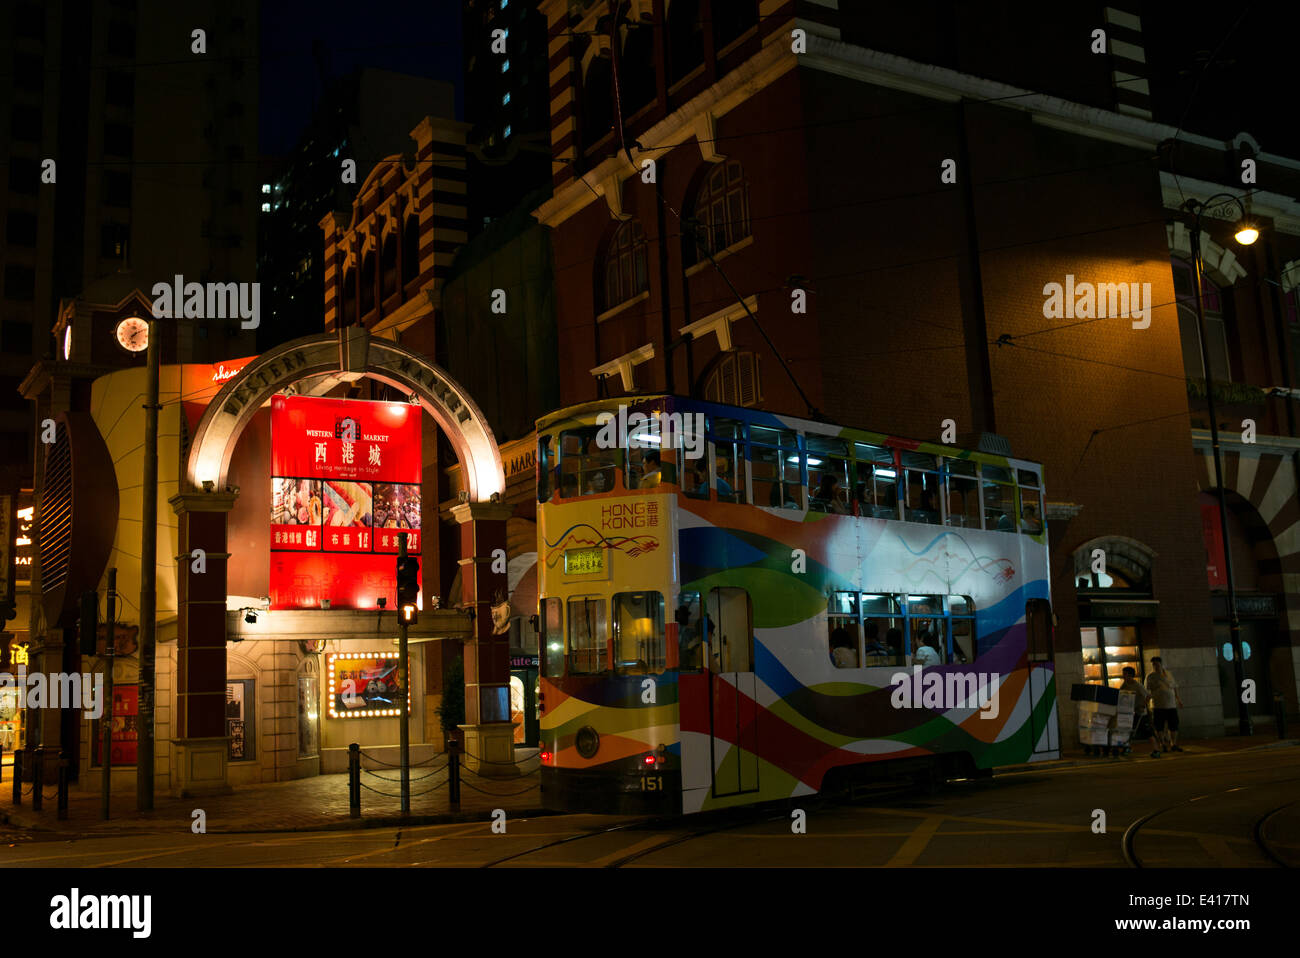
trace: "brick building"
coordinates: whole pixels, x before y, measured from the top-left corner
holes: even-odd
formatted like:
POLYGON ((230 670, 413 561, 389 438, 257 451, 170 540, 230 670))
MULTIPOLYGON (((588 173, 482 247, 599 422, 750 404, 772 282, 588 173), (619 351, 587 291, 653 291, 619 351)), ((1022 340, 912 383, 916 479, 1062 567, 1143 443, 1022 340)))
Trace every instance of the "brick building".
POLYGON ((1141 675, 1157 653, 1181 682, 1186 732, 1214 735, 1235 724, 1230 667, 1213 619, 1201 509, 1209 489, 1198 338, 1189 307, 1187 226, 1179 204, 1224 191, 1247 198, 1263 239, 1242 249, 1216 209, 1204 219, 1213 378, 1226 399, 1219 420, 1240 438, 1243 418, 1254 418, 1259 435, 1227 456, 1239 577, 1255 611, 1253 663, 1264 715, 1275 691, 1295 710, 1300 597, 1295 406, 1299 162, 1262 151, 1247 134, 1226 142, 1178 128, 1153 114, 1140 15, 1088 3, 1040 25, 1027 5, 922 3, 866 14, 834 1, 651 0, 609 6, 551 0, 539 4, 548 21, 554 193, 534 214, 551 232, 556 270, 561 403, 639 392, 687 394, 933 440, 947 419, 974 444, 984 433, 1004 436, 1014 454, 1045 463, 1062 729, 1074 725, 1068 686, 1082 678, 1111 679, 1130 661, 1141 675), (1108 30, 1103 53, 1061 43, 1072 27, 1086 37, 1097 25, 1108 30), (1241 184, 1244 159, 1255 160, 1259 186, 1241 184), (1092 572, 1097 549, 1108 557, 1107 572, 1092 572))

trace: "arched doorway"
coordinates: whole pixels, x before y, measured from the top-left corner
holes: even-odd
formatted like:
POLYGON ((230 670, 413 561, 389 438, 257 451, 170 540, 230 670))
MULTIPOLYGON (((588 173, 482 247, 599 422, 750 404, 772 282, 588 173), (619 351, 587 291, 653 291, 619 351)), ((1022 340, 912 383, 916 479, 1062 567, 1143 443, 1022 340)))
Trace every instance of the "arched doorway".
POLYGON ((1159 603, 1153 596, 1151 576, 1155 553, 1139 541, 1123 536, 1102 536, 1085 543, 1074 551, 1074 574, 1079 606, 1080 645, 1084 682, 1118 687, 1123 682, 1123 668, 1133 667, 1139 680, 1144 680, 1144 648, 1158 644, 1155 629, 1159 603))
POLYGON ((427 411, 445 435, 463 467, 467 496, 453 511, 460 530, 462 564, 465 571, 461 604, 473 617, 472 635, 466 643, 466 749, 486 762, 509 763, 513 756, 507 638, 493 635, 490 600, 507 586, 504 565, 493 560, 504 555, 506 507, 497 504, 505 482, 502 461, 492 430, 472 398, 447 373, 421 355, 391 342, 372 339, 364 328, 346 327, 334 335, 308 336, 283 345, 250 362, 218 392, 199 421, 185 461, 180 492, 169 501, 178 516, 179 561, 178 574, 177 680, 174 790, 187 795, 228 789, 226 762, 226 619, 228 515, 240 492, 229 484, 230 462, 239 436, 260 407, 280 391, 323 393, 339 384, 369 378, 407 392, 427 411), (194 549, 204 550, 208 562, 200 574, 188 560, 194 549))

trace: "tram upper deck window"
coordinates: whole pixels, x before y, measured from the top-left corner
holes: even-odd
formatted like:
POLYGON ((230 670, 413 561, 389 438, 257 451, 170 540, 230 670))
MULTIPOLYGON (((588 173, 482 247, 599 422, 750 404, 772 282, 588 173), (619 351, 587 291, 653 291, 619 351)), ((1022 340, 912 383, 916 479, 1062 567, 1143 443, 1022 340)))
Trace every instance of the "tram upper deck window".
POLYGON ((852 495, 857 514, 865 517, 898 519, 898 475, 893 449, 855 442, 853 450, 854 466, 852 495))
POLYGON ((539 502, 545 502, 549 500, 555 487, 555 483, 553 474, 555 465, 552 449, 552 435, 542 435, 538 438, 537 461, 537 493, 539 502))
POLYGON ((982 466, 982 492, 984 515, 984 528, 1007 532, 1015 532, 1017 528, 1016 522, 1015 493, 1014 480, 1011 471, 1005 468, 986 464, 982 466))
POLYGON ((803 509, 803 492, 801 470, 801 455, 794 431, 751 426, 750 462, 751 466, 752 504, 777 508, 803 509))
POLYGON ((562 629, 562 600, 557 597, 548 597, 541 600, 540 618, 542 651, 541 660, 543 670, 542 674, 555 679, 564 675, 565 651, 564 635, 562 629))
POLYGON ((851 512, 848 491, 848 445, 844 440, 811 434, 806 436, 806 442, 809 484, 809 506, 811 510, 843 515, 851 512))
MULTIPOLYGON (((659 430, 657 419, 629 431, 628 442, 624 460, 627 464, 626 489, 645 489, 658 487, 662 483, 675 483, 677 449, 668 446, 659 430)), ((672 442, 675 447, 678 440, 674 435, 672 442)))
POLYGON ((719 501, 738 503, 745 500, 745 474, 744 470, 745 452, 745 424, 738 420, 710 416, 708 423, 708 440, 712 447, 711 453, 713 457, 717 495, 719 501))
POLYGON ((948 500, 947 524, 951 526, 981 529, 979 490, 977 474, 977 465, 974 461, 959 459, 945 459, 945 469, 947 474, 948 500))
POLYGON ((912 452, 901 452, 900 459, 904 470, 905 486, 905 518, 911 521, 937 524, 941 521, 939 501, 940 476, 936 456, 912 452))
POLYGON ((1018 474, 1021 512, 1020 531, 1028 535, 1037 535, 1043 531, 1042 516, 1042 501, 1037 474, 1029 470, 1019 469, 1018 474))
POLYGON ((601 428, 593 426, 577 430, 563 431, 560 440, 560 462, 559 477, 561 498, 570 498, 581 495, 592 495, 613 491, 615 487, 615 473, 622 468, 622 450, 602 448, 599 439, 601 428))
POLYGON ((568 603, 568 670, 570 674, 594 674, 606 671, 607 642, 606 603, 604 598, 581 597, 570 599, 568 603))
POLYGON ((622 592, 613 596, 613 617, 615 669, 618 674, 641 674, 662 672, 665 668, 664 601, 661 592, 622 592))

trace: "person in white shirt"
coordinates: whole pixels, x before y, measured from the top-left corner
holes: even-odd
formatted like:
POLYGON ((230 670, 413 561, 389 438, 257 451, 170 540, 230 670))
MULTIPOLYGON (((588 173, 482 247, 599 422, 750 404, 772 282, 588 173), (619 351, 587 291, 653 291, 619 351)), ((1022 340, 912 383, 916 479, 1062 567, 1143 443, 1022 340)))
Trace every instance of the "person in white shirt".
POLYGON ((1178 752, 1184 751, 1177 743, 1179 724, 1178 709, 1183 705, 1178 690, 1178 684, 1172 675, 1163 668, 1162 658, 1154 657, 1151 661, 1153 671, 1146 676, 1146 686, 1152 697, 1153 723, 1158 747, 1163 743, 1167 751, 1178 752))
POLYGON ((933 638, 926 636, 918 640, 918 644, 912 656, 913 665, 918 665, 922 667, 928 667, 934 665, 942 664, 941 657, 932 644, 933 638))

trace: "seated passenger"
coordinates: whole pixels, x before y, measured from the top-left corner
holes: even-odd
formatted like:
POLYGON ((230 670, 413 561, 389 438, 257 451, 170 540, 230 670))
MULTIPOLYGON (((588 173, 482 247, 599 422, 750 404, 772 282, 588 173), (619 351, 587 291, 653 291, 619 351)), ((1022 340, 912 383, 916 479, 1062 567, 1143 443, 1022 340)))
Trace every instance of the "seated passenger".
POLYGON ((1023 507, 1022 525, 1022 531, 1035 535, 1042 531, 1042 526, 1035 505, 1026 502, 1023 507))
POLYGON ((857 651, 854 647, 854 643, 847 630, 842 627, 838 627, 832 631, 830 638, 831 650, 833 664, 838 668, 858 668, 858 663, 857 651))
POLYGON ((892 655, 890 648, 879 639, 879 623, 873 620, 868 620, 865 625, 865 655, 867 659, 888 657, 892 655))
POLYGON ((658 485, 662 482, 661 465, 661 458, 659 453, 655 451, 648 451, 643 457, 641 465, 642 471, 638 488, 650 488, 658 485))
POLYGON ((996 527, 997 531, 1010 532, 1015 532, 1015 524, 1008 514, 1004 513, 998 518, 996 527))
POLYGON ((602 493, 608 489, 607 479, 604 471, 597 471, 590 475, 587 488, 584 495, 592 495, 602 493))
POLYGON ((717 490, 719 498, 728 501, 733 501, 734 495, 734 490, 724 476, 728 474, 728 460, 722 457, 716 458, 717 480, 717 490))
POLYGON ((810 504, 822 511, 840 515, 848 514, 848 509, 844 499, 843 489, 839 479, 836 475, 829 473, 824 473, 821 478, 819 486, 811 498, 810 504))
POLYGON ((709 498, 709 488, 707 470, 699 467, 695 467, 690 470, 692 478, 692 482, 689 488, 689 494, 698 498, 709 498))
POLYGON ((917 646, 914 650, 911 664, 926 667, 942 664, 942 657, 934 644, 935 640, 933 636, 927 634, 919 638, 917 646))

